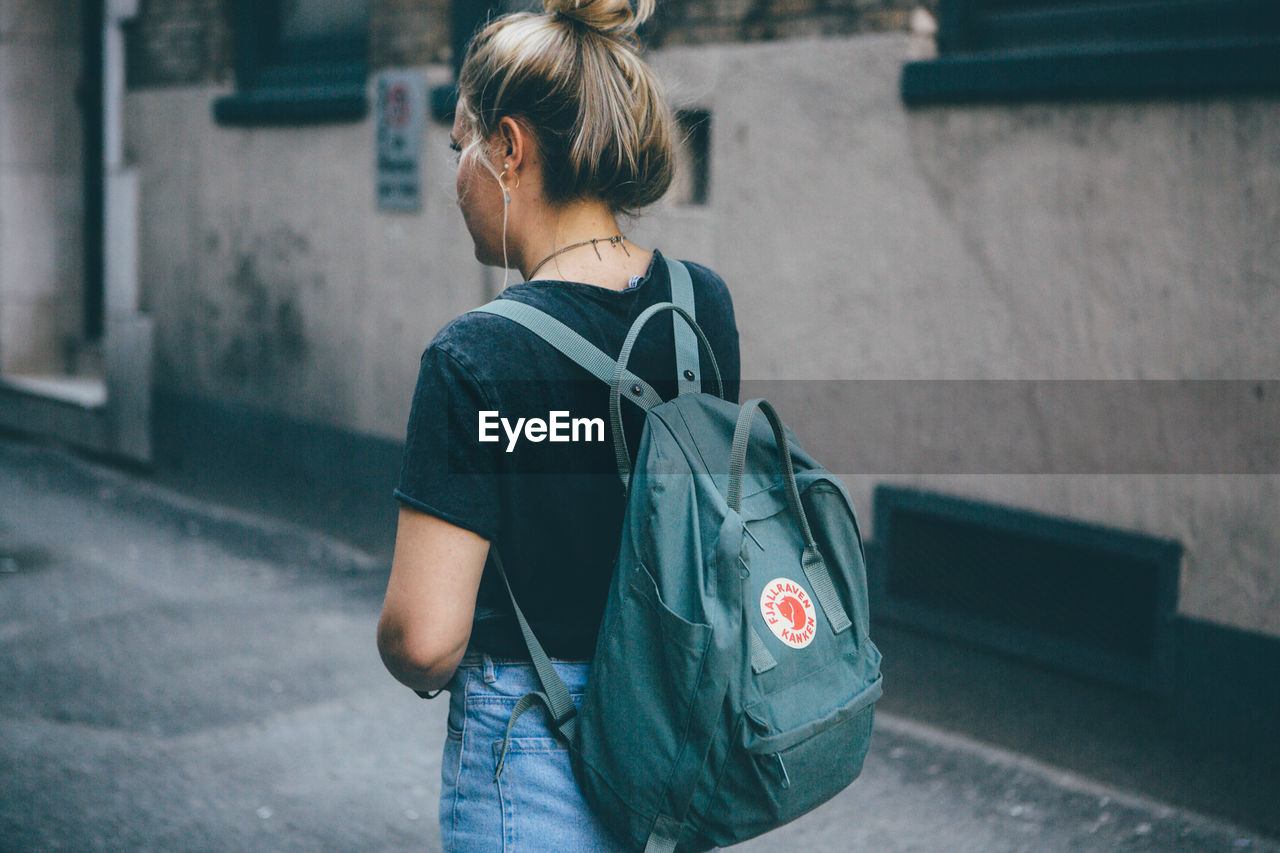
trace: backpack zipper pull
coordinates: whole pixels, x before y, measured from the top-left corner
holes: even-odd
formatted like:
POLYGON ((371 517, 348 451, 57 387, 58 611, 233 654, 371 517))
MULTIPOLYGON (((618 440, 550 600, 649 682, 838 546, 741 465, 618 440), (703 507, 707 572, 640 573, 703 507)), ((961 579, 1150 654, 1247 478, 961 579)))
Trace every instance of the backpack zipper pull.
POLYGON ((781 776, 782 785, 783 789, 789 789, 791 783, 781 755, 780 753, 773 753, 774 756, 777 761, 781 776))
MULTIPOLYGON (((743 533, 763 552, 765 550, 757 538, 751 532, 747 526, 745 521, 741 521, 743 533)), ((750 576, 750 570, 746 562, 739 553, 738 559, 742 569, 740 575, 744 580, 750 576)))

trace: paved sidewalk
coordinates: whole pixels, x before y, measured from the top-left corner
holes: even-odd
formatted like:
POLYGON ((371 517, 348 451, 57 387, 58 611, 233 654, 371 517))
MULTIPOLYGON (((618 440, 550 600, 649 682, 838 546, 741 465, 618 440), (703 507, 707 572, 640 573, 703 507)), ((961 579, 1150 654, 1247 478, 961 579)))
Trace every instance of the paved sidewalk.
MULTIPOLYGON (((418 699, 384 673, 374 647, 374 628, 387 569, 379 560, 313 532, 205 505, 58 451, 0 438, 0 850, 439 850, 434 814, 445 705, 418 699)), ((863 851, 1280 851, 1280 843, 1132 795, 906 720, 882 714, 863 777, 844 794, 790 827, 736 848, 745 851, 812 849, 863 851)))

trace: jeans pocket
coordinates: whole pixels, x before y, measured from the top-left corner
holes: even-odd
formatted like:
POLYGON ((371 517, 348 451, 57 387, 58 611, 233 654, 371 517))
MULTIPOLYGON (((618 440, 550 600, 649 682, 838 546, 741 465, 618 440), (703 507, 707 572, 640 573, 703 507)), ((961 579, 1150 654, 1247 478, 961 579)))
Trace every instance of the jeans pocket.
POLYGON ((458 738, 448 737, 444 745, 441 764, 441 790, 439 804, 438 821, 444 851, 451 851, 459 849, 455 841, 462 755, 463 742, 460 734, 458 738))
POLYGON ((463 735, 464 719, 465 716, 461 699, 454 701, 451 697, 446 722, 447 738, 456 741, 460 741, 463 735))
MULTIPOLYGON (((549 736, 510 738, 503 772, 497 783, 502 812, 503 851, 570 850, 585 853, 619 853, 625 849, 592 812, 574 780, 567 747, 560 739, 549 736)), ((496 760, 502 749, 502 741, 495 741, 492 748, 496 760)))

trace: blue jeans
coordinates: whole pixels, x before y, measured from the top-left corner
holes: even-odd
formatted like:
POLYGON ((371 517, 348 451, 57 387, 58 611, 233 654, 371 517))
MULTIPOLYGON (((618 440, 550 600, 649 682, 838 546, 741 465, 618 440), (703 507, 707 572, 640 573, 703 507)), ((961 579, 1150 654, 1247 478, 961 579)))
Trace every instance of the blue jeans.
MULTIPOLYGON (((439 818, 444 852, 473 853, 565 850, 586 853, 621 853, 626 849, 590 810, 573 777, 567 747, 550 731, 545 711, 539 705, 525 713, 514 726, 503 771, 497 782, 494 773, 511 711, 522 695, 541 689, 532 664, 499 660, 469 652, 446 689, 450 691, 447 738, 442 763, 442 782, 439 818)), ((578 705, 591 664, 555 661, 554 665, 578 705)))

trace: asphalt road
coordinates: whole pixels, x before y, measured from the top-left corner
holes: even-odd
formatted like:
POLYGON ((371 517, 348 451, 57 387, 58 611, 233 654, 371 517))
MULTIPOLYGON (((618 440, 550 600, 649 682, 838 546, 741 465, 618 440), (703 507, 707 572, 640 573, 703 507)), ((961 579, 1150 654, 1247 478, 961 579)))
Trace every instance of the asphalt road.
MULTIPOLYGON (((435 820, 445 705, 419 699, 384 673, 374 648, 374 627, 387 570, 382 561, 314 532, 193 501, 150 484, 144 477, 94 465, 57 450, 0 439, 0 850, 439 850, 435 820)), ((734 849, 746 851, 1115 851, 1280 851, 1280 843, 898 717, 881 714, 863 776, 852 788, 796 823, 734 849)))

